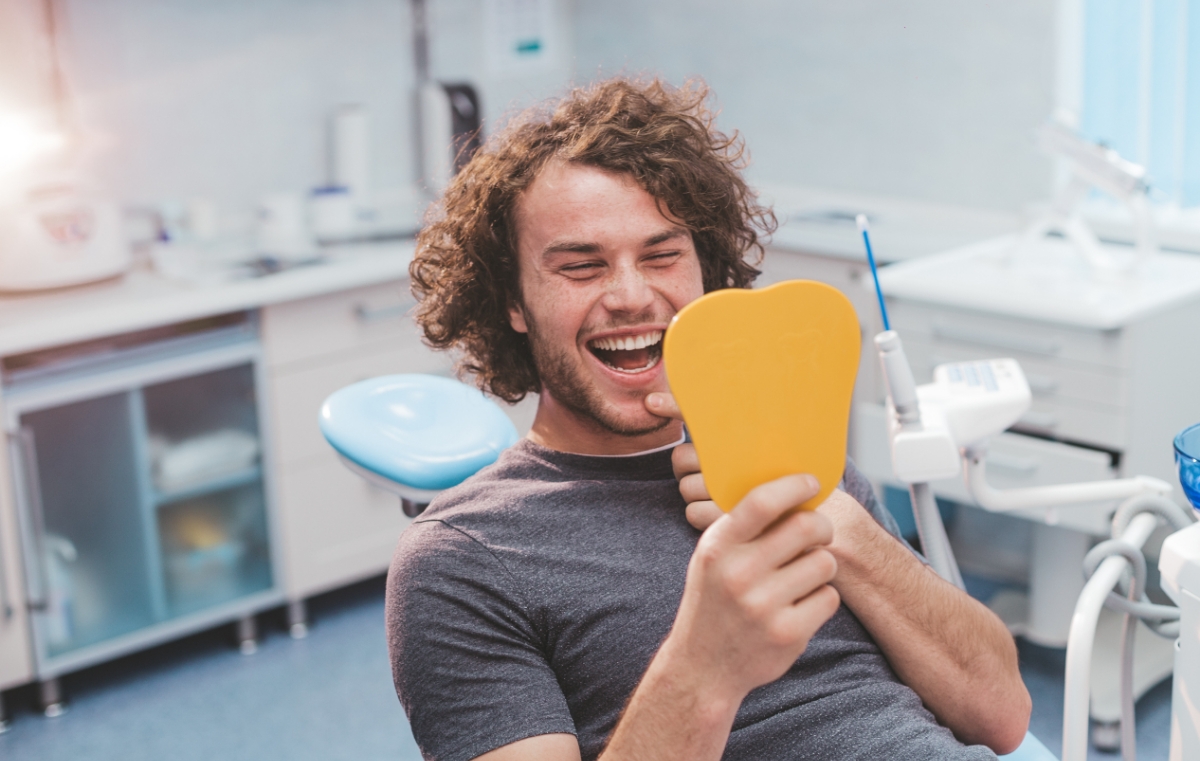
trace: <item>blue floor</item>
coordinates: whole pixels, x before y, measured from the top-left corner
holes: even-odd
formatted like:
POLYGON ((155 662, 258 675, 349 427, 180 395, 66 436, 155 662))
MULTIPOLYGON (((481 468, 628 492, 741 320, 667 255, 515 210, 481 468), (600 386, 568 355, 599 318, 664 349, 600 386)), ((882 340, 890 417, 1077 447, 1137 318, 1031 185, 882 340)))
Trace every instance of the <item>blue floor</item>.
POLYGON ((367 582, 312 601, 313 628, 305 640, 292 640, 283 632, 281 616, 262 616, 264 636, 258 653, 245 657, 232 647, 229 628, 203 634, 64 678, 71 705, 66 715, 50 720, 32 712, 33 692, 26 690, 6 694, 13 717, 12 731, 0 736, 0 759, 19 761, 187 761, 288 760, 419 761, 420 757, 392 687, 384 637, 382 579, 367 582))
MULTIPOLYGON (((64 678, 71 702, 68 714, 49 720, 32 711, 33 693, 28 688, 5 694, 14 717, 11 732, 0 736, 0 759, 19 761, 252 760, 367 760, 416 761, 420 758, 392 688, 384 638, 382 578, 315 599, 310 606, 314 624, 308 639, 294 641, 284 634, 280 615, 263 616, 264 639, 257 655, 243 656, 232 647, 229 629, 209 632, 64 678)), ((1035 702, 1030 730, 1057 754, 1061 747, 1063 651, 1021 644, 1021 670, 1035 702)), ((1138 704, 1138 744, 1140 761, 1165 761, 1169 756, 1170 682, 1151 690, 1138 704)), ((1091 761, 1107 761, 1120 756, 1092 751, 1091 761)))

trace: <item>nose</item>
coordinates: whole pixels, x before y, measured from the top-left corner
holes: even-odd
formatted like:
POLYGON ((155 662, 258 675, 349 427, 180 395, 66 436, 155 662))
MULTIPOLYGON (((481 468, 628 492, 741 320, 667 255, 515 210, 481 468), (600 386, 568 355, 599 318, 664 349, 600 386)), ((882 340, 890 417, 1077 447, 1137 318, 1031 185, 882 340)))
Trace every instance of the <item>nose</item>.
POLYGON ((613 313, 637 314, 649 310, 656 298, 655 292, 645 274, 640 268, 633 264, 622 263, 612 269, 603 302, 604 308, 613 313))

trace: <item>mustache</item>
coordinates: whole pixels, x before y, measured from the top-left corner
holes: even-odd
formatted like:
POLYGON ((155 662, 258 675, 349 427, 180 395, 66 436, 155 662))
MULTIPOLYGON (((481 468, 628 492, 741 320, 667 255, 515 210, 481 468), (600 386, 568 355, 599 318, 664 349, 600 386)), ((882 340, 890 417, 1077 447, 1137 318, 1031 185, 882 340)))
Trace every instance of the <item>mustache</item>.
POLYGON ((657 324, 668 325, 675 316, 674 312, 667 314, 647 313, 609 320, 602 324, 586 325, 579 332, 584 335, 590 335, 602 332, 642 326, 649 324, 657 324))

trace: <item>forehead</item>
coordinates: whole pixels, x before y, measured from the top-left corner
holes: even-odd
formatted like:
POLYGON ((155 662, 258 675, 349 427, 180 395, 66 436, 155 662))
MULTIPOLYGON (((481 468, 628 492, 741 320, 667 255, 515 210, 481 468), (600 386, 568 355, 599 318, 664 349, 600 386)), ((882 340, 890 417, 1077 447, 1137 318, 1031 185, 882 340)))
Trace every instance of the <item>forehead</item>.
POLYGON ((523 254, 533 253, 564 241, 594 243, 603 247, 620 245, 628 240, 644 239, 660 231, 681 227, 681 222, 665 216, 656 199, 642 188, 630 177, 589 166, 553 160, 546 165, 517 201, 515 217, 518 246, 523 254))

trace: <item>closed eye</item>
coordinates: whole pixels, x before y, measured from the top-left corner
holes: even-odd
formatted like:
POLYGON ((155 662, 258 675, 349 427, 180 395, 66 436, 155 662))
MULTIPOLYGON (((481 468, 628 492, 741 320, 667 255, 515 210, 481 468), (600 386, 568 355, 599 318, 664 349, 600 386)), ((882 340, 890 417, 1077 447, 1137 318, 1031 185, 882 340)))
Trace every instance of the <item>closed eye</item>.
POLYGON ((649 255, 643 260, 647 262, 652 266, 666 266, 672 263, 680 257, 681 252, 677 251, 672 251, 668 252, 662 252, 649 255))
POLYGON ((593 276, 603 269, 603 265, 598 262, 582 262, 565 265, 559 268, 559 272, 570 278, 577 279, 585 279, 593 276))

